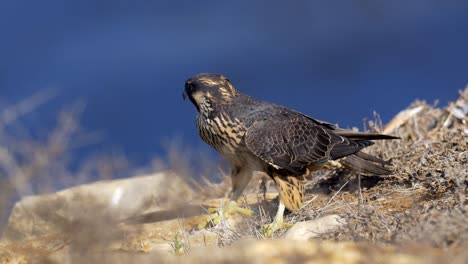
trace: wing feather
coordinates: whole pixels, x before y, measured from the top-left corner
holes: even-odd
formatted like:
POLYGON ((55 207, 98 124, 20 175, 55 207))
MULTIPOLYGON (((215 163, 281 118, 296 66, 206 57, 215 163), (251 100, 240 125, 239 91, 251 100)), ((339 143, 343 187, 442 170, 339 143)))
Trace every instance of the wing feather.
POLYGON ((277 167, 283 168, 295 173, 300 173, 309 165, 317 165, 325 163, 330 157, 330 153, 332 146, 337 142, 333 142, 333 137, 328 130, 319 125, 312 122, 293 112, 282 111, 281 118, 277 118, 273 115, 253 123, 246 133, 245 138, 246 147, 257 156, 266 162, 277 167))
POLYGON ((248 149, 259 158, 271 165, 299 174, 304 172, 306 167, 311 166, 321 166, 329 160, 333 160, 348 156, 358 152, 362 149, 373 144, 375 139, 392 139, 397 137, 372 133, 357 132, 340 129, 329 123, 319 121, 295 111, 286 108, 274 106, 269 106, 254 114, 250 122, 245 135, 245 142, 248 149))

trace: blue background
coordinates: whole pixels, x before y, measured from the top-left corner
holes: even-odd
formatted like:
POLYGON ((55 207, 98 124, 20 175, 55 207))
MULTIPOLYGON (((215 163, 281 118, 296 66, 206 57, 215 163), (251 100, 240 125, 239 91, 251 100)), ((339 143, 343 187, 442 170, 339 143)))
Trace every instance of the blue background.
POLYGON ((239 90, 255 97, 288 106, 316 118, 339 124, 343 127, 362 126, 363 117, 371 118, 374 110, 380 114, 385 122, 417 98, 433 102, 439 98, 442 105, 457 98, 457 91, 468 84, 468 1, 404 0, 381 1, 145 1, 1 1, 0 10, 0 107, 14 103, 36 92, 52 88, 56 97, 19 121, 40 138, 54 126, 59 110, 77 101, 84 102, 86 106, 80 120, 85 130, 100 132, 100 140, 82 148, 76 157, 117 148, 135 164, 144 165, 156 156, 164 156, 164 142, 177 138, 195 149, 209 150, 198 137, 195 127, 195 108, 181 97, 184 81, 192 75, 202 72, 216 72, 227 76, 239 90))

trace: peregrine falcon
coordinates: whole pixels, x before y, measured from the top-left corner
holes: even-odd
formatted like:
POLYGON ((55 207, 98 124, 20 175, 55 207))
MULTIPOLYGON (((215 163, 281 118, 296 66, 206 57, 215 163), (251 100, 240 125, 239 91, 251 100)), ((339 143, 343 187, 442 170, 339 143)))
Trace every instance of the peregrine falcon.
MULTIPOLYGON (((374 133, 366 133, 340 129, 332 124, 314 119, 301 113, 279 105, 255 99, 236 90, 230 81, 222 75, 204 73, 193 76, 186 81, 183 97, 191 100, 198 112, 196 123, 201 138, 231 163, 232 195, 229 203, 217 211, 218 217, 221 212, 226 216, 235 213, 250 215, 250 210, 238 207, 236 202, 249 182, 254 172, 259 171, 266 173, 275 181, 280 197, 279 207, 273 223, 261 227, 267 237, 279 229, 292 226, 282 220, 285 208, 291 211, 298 210, 303 205, 305 176, 312 171, 327 167, 332 161, 346 157, 342 163, 349 168, 364 173, 376 175, 391 174, 384 160, 359 151, 375 143, 370 140, 389 139, 397 139, 397 137, 374 133)), ((216 223, 220 220, 214 215, 212 220, 216 223)))

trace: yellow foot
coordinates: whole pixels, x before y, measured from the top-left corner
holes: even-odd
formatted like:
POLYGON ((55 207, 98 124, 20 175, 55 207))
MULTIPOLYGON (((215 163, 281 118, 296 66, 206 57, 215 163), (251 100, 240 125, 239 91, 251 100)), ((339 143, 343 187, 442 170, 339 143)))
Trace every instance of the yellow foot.
POLYGON ((282 220, 283 219, 279 220, 275 218, 275 219, 272 223, 268 224, 262 226, 260 230, 264 235, 267 238, 271 237, 272 234, 277 231, 284 228, 289 228, 293 226, 293 224, 287 223, 286 223, 282 220))
POLYGON ((208 211, 210 214, 206 220, 198 224, 198 228, 199 230, 205 228, 208 224, 212 224, 214 226, 218 224, 223 219, 229 219, 232 215, 236 214, 240 214, 249 217, 251 216, 253 212, 249 209, 239 207, 235 201, 229 201, 227 204, 219 208, 209 208, 208 211))

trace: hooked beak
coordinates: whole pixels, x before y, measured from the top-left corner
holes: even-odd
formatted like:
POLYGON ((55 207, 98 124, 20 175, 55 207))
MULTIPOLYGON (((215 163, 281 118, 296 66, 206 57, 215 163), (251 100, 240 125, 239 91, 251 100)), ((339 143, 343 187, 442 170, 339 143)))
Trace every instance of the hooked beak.
POLYGON ((187 89, 190 89, 191 87, 192 80, 188 79, 190 80, 187 80, 185 84, 185 88, 182 94, 182 95, 183 100, 187 100, 185 99, 190 98, 188 94, 187 93, 187 89))

